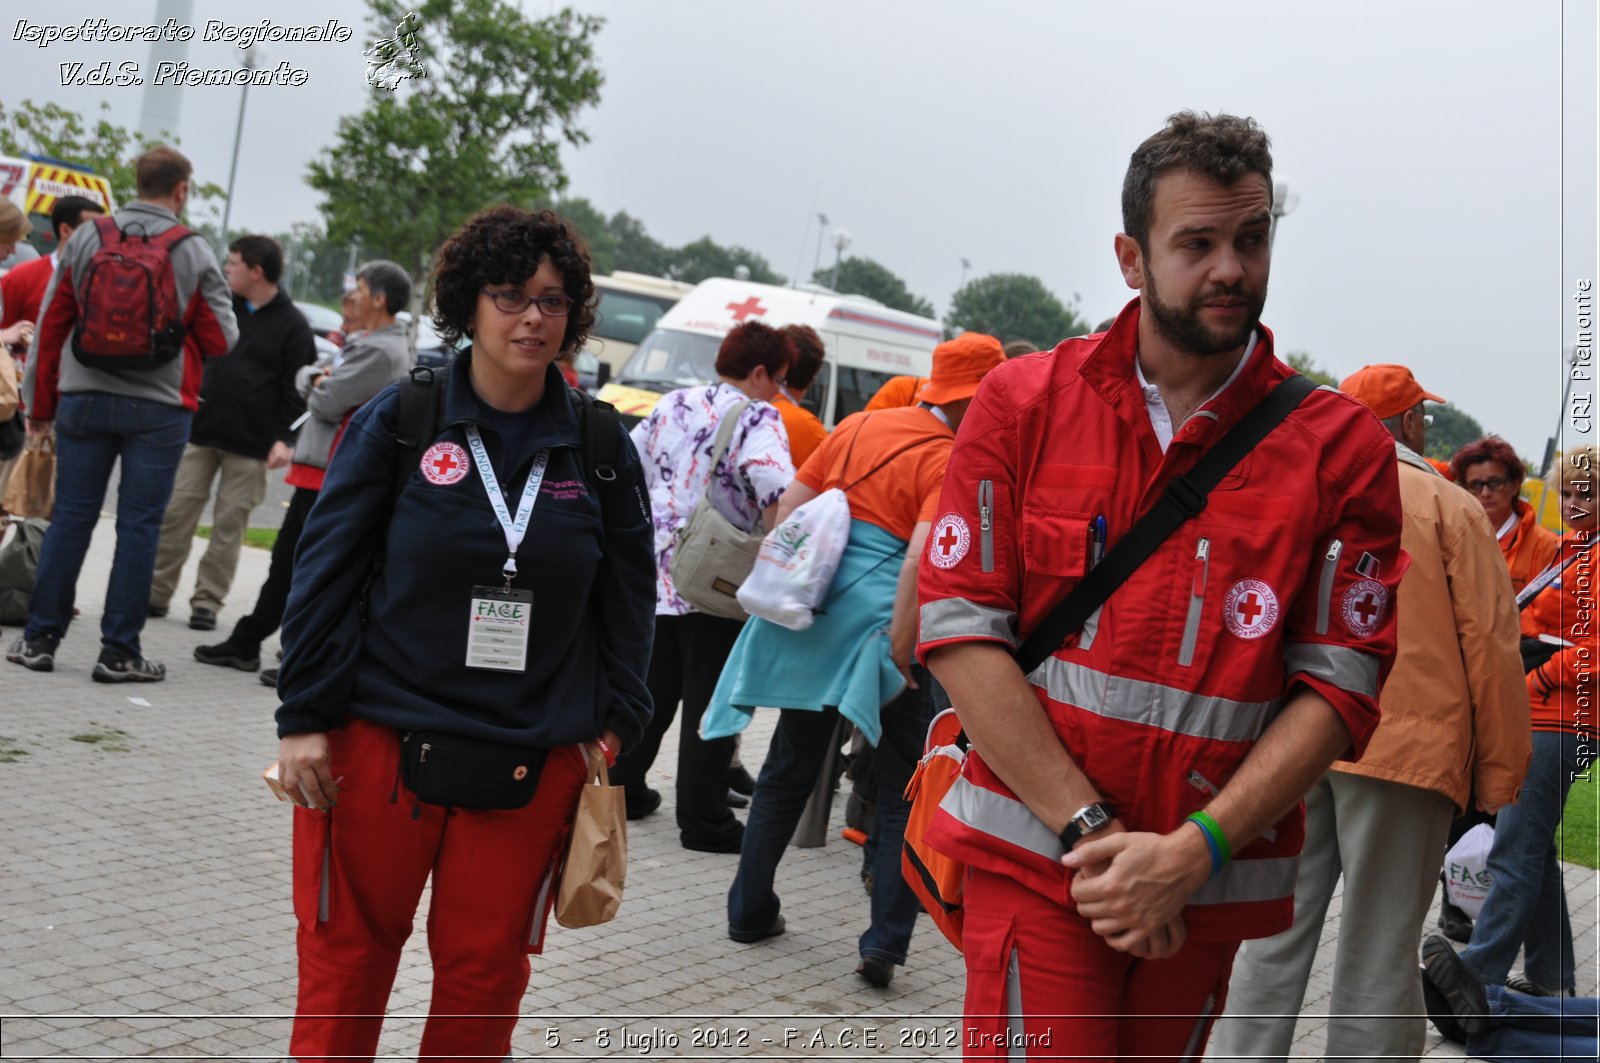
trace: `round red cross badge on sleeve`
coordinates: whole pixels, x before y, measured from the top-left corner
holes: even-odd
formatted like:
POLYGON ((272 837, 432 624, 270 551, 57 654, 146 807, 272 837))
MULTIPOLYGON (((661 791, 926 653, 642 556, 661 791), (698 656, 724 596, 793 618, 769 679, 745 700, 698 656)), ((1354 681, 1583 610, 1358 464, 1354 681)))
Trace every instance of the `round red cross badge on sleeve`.
POLYGON ((1343 595, 1341 611, 1343 622, 1352 635, 1363 639, 1370 638, 1377 630, 1383 618, 1388 602, 1388 590, 1381 582, 1371 579, 1362 579, 1352 584, 1343 595))
POLYGON ((464 448, 452 442, 439 442, 430 447, 423 456, 420 463, 421 472, 429 482, 438 485, 451 485, 461 480, 468 474, 469 458, 464 448))
POLYGON ((929 538, 929 559, 934 566, 941 569, 951 569, 966 556, 971 544, 971 534, 969 526, 960 514, 950 513, 940 518, 934 525, 929 538))
POLYGON ((1229 589, 1224 599, 1224 619, 1227 629, 1236 637, 1246 640, 1258 639, 1270 633, 1276 625, 1280 615, 1280 607, 1274 591, 1266 582, 1255 579, 1241 579, 1229 589))

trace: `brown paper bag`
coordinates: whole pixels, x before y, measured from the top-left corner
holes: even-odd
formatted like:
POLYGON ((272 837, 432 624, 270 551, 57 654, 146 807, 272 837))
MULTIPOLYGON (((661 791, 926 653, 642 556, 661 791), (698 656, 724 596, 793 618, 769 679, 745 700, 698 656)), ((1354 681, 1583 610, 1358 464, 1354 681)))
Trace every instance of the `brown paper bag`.
POLYGON ((596 745, 588 746, 589 768, 575 814, 555 902, 555 918, 563 927, 576 928, 605 924, 615 917, 622 901, 627 858, 625 789, 610 784, 604 756, 596 745))
POLYGON ((14 469, 0 506, 14 516, 33 517, 49 520, 53 509, 56 454, 54 433, 48 432, 41 435, 30 435, 14 469))

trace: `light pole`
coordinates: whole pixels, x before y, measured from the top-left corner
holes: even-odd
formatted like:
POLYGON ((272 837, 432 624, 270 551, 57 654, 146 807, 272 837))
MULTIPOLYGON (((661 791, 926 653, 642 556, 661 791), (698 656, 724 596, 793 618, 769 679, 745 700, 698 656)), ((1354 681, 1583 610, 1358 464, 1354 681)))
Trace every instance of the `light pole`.
MULTIPOLYGON (((225 247, 229 240, 229 222, 235 187, 235 181, 249 86, 248 76, 241 90, 241 99, 236 128, 222 223, 222 238, 225 247)), ((252 71, 256 62, 258 49, 248 49, 245 56, 244 67, 247 71, 252 71)))
POLYGON ((962 269, 958 286, 957 291, 960 291, 964 286, 967 273, 971 267, 971 263, 966 257, 960 259, 962 269))
POLYGON ((1287 180, 1278 180, 1274 185, 1274 190, 1269 231, 1269 250, 1273 244, 1279 220, 1296 209, 1300 200, 1299 193, 1293 189, 1287 180))
POLYGON ((836 251, 836 257, 830 286, 837 292, 838 288, 839 270, 844 250, 850 246, 852 239, 850 233, 843 229, 835 229, 832 241, 836 251))
POLYGON ((829 224, 828 216, 820 211, 817 215, 819 222, 819 229, 816 253, 814 262, 813 279, 820 270, 820 257, 825 231, 829 224))

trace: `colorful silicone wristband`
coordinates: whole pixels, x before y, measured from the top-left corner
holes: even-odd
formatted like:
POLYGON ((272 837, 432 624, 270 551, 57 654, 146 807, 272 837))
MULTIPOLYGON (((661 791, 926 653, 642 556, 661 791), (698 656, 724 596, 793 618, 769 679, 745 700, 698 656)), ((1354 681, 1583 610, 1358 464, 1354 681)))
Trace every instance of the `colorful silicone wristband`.
POLYGON ((1188 816, 1187 820, 1194 823, 1201 828, 1213 850, 1214 865, 1213 873, 1219 871, 1222 865, 1227 863, 1231 858, 1231 847, 1225 834, 1215 819, 1203 811, 1198 811, 1188 816))
POLYGON ((1207 845, 1211 861, 1210 877, 1215 877, 1220 871, 1223 865, 1220 851, 1215 840, 1211 836, 1205 825, 1191 817, 1184 820, 1199 829, 1207 845))

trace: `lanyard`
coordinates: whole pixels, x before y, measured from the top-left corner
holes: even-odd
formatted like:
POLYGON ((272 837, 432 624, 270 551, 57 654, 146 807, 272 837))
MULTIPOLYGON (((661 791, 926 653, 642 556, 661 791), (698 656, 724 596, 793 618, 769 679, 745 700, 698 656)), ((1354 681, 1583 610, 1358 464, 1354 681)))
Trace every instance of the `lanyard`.
POLYGON ((1522 609, 1559 577, 1565 569, 1588 551, 1595 540, 1586 540, 1566 558, 1554 561, 1541 573, 1527 584, 1515 597, 1519 611, 1522 609))
POLYGON ((504 531, 508 552, 503 571, 506 591, 510 590, 511 581, 517 574, 515 555, 526 533, 531 515, 549 460, 549 448, 541 449, 535 458, 515 516, 511 515, 477 427, 469 424, 465 429, 471 452, 493 509, 504 531))

